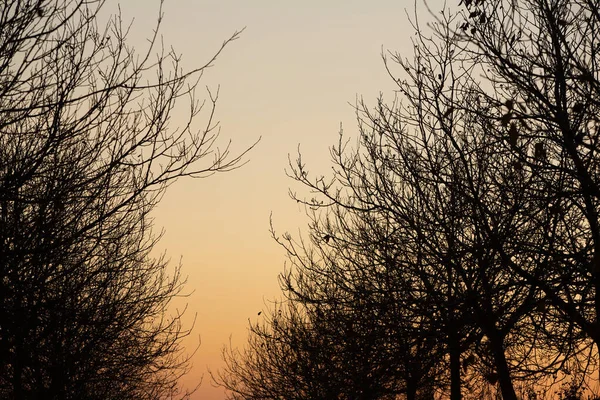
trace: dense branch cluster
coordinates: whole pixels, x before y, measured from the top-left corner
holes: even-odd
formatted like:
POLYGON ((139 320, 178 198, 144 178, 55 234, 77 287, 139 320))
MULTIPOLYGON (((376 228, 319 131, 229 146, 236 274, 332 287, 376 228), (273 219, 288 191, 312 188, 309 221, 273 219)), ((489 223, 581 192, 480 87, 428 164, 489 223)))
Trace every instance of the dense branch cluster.
POLYGON ((585 391, 598 393, 600 330, 600 54, 600 13, 594 0, 465 1, 460 12, 442 11, 428 32, 415 21, 414 56, 411 60, 392 53, 385 56, 386 65, 397 86, 398 97, 389 104, 380 99, 374 108, 359 102, 357 108, 360 136, 355 144, 340 133, 339 145, 332 147, 333 173, 330 177, 310 174, 300 155, 291 164, 290 176, 310 191, 309 200, 292 192, 292 198, 306 205, 311 218, 309 239, 273 235, 286 250, 291 264, 280 277, 286 301, 272 309, 262 323, 250 326, 250 345, 244 350, 225 349, 226 368, 216 380, 230 391, 231 399, 384 399, 483 398, 500 395, 504 399, 579 398, 585 391))
MULTIPOLYGON (((183 281, 178 266, 168 268, 168 261, 151 253, 159 237, 153 233, 150 214, 169 184, 181 176, 201 177, 239 167, 242 155, 232 156, 227 148, 218 151, 218 127, 213 118, 216 95, 203 107, 193 95, 202 71, 211 64, 222 49, 204 66, 186 73, 174 51, 155 50, 161 15, 147 49, 139 54, 127 44, 127 28, 117 13, 102 27, 98 22, 104 0, 12 0, 0 2, 0 397, 19 399, 155 399, 178 395, 177 379, 186 371, 189 362, 179 343, 189 331, 181 326, 179 314, 168 316, 169 301, 181 293, 183 281), (177 128, 170 117, 177 100, 189 99, 188 118, 177 128), (196 125, 202 111, 205 124, 196 125)), ((237 38, 237 33, 222 45, 237 38)))

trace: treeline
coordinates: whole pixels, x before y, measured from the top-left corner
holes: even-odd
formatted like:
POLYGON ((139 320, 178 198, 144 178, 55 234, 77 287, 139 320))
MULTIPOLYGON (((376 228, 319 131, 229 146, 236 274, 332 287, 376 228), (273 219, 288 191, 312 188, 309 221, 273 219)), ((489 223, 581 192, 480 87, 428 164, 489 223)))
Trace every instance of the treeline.
POLYGON ((308 207, 309 237, 273 236, 287 251, 289 262, 279 281, 285 298, 250 326, 249 342, 243 350, 224 349, 226 367, 215 379, 235 399, 367 399, 500 398, 507 400, 553 398, 578 399, 598 388, 600 321, 600 13, 596 0, 463 0, 456 13, 446 9, 432 15, 434 21, 426 29, 414 19, 414 53, 411 60, 390 52, 384 56, 386 67, 397 86, 397 97, 390 102, 380 98, 374 107, 361 102, 357 106, 359 136, 356 142, 340 133, 339 143, 330 149, 333 163, 331 175, 310 174, 300 155, 290 164, 290 177, 305 187, 310 195, 292 193, 292 198, 308 207))

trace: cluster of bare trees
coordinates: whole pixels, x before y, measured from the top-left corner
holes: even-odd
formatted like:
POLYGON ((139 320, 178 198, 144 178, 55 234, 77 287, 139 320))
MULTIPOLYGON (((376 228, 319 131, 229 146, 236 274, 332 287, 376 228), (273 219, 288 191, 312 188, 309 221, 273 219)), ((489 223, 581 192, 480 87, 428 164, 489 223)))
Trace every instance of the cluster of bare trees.
POLYGON ((380 99, 374 107, 358 103, 359 138, 355 143, 340 134, 339 145, 332 147, 333 174, 312 176, 299 155, 291 164, 290 176, 312 194, 291 196, 310 210, 309 239, 274 235, 289 255, 290 264, 280 278, 286 300, 272 308, 262 322, 251 326, 248 348, 223 352, 227 366, 216 379, 236 399, 383 399, 482 398, 495 395, 507 400, 542 398, 547 388, 549 396, 573 399, 598 387, 600 326, 600 12, 596 0, 464 0, 457 14, 444 9, 427 31, 415 21, 414 56, 411 60, 389 53, 384 60, 399 94, 391 103, 380 99))
MULTIPOLYGON (((167 259, 150 254, 160 235, 153 234, 150 214, 170 183, 182 176, 202 177, 239 166, 242 155, 230 155, 228 148, 217 149, 218 128, 213 116, 216 95, 205 104, 198 102, 193 93, 203 70, 214 61, 216 54, 205 66, 185 73, 181 68, 179 55, 156 47, 161 15, 147 48, 138 54, 127 42, 127 29, 118 13, 101 26, 98 19, 104 0, 10 0, 0 2, 0 397, 15 399, 155 399, 182 395, 177 380, 188 368, 188 359, 179 342, 190 331, 180 325, 180 314, 171 315, 167 310, 170 300, 181 293, 183 281, 178 266, 168 267, 167 259), (170 116, 176 102, 188 100, 188 119, 176 128, 170 116)), ((222 45, 237 38, 237 33, 222 45)))

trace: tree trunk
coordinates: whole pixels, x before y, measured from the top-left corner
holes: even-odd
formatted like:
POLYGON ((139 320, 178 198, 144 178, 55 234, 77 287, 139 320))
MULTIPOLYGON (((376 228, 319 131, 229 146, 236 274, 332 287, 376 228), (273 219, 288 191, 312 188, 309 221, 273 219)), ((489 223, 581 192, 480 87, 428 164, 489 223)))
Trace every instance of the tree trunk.
POLYGON ((23 348, 21 344, 21 338, 17 336, 16 341, 14 360, 12 382, 14 399, 19 400, 24 399, 24 394, 22 380, 22 373, 23 371, 21 359, 23 356, 23 348))
POLYGON ((461 354, 459 342, 455 329, 450 325, 448 328, 448 348, 450 359, 450 376, 451 380, 450 387, 451 391, 450 396, 450 400, 461 400, 461 373, 460 369, 461 367, 460 356, 461 354))
POLYGON ((417 386, 416 384, 410 375, 407 377, 406 386, 406 400, 416 400, 417 394, 417 386))
POLYGON ((490 331, 491 335, 488 335, 496 367, 496 371, 498 375, 498 379, 500 386, 503 400, 518 400, 512 381, 504 350, 503 339, 497 329, 494 326, 490 331))

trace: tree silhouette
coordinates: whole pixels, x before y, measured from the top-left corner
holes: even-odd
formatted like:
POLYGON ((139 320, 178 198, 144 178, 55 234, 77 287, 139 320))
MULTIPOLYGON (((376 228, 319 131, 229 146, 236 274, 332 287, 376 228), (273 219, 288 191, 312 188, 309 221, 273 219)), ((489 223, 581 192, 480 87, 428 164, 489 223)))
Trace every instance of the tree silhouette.
POLYGON ((212 64, 225 45, 238 37, 236 32, 204 66, 185 73, 174 51, 155 50, 162 13, 146 50, 140 54, 127 44, 127 31, 117 13, 105 26, 98 26, 98 16, 105 1, 53 0, 11 1, 0 3, 0 397, 20 399, 35 398, 62 399, 154 399, 182 395, 176 381, 188 369, 188 359, 179 343, 190 331, 181 327, 181 313, 167 315, 170 300, 181 293, 183 282, 179 265, 169 269, 167 259, 150 255, 161 235, 153 234, 150 214, 170 183, 183 176, 202 177, 241 166, 243 154, 232 156, 228 147, 218 150, 218 127, 213 118, 217 94, 211 94, 207 105, 198 103, 193 93, 203 70, 212 64), (171 113, 180 98, 188 97, 190 107, 187 121, 178 128, 172 126, 171 113), (195 125, 205 112, 205 124, 195 125))
POLYGON ((511 155, 533 182, 525 215, 532 223, 531 236, 518 243, 523 257, 529 260, 526 268, 521 263, 509 262, 511 272, 523 277, 529 284, 541 290, 548 305, 554 309, 558 324, 575 329, 597 345, 599 340, 596 327, 600 310, 599 303, 597 260, 598 195, 596 122, 598 85, 597 51, 598 33, 595 28, 599 17, 596 3, 587 1, 559 2, 532 1, 508 6, 505 11, 495 10, 496 1, 470 5, 470 16, 486 15, 486 23, 478 26, 469 40, 473 45, 472 54, 484 56, 492 74, 488 80, 496 85, 493 97, 481 90, 480 96, 495 106, 480 116, 490 119, 491 113, 500 114, 501 126, 493 132, 500 139, 506 130, 514 132, 511 155), (510 24, 500 22, 503 14, 514 15, 510 24), (529 21, 516 16, 529 15, 529 21))
MULTIPOLYGON (((547 387, 558 396, 579 396, 598 370, 600 303, 600 251, 598 126, 600 14, 594 0, 519 0, 464 1, 458 14, 444 9, 425 30, 414 20, 413 59, 394 53, 384 55, 385 65, 397 87, 398 97, 387 103, 381 97, 373 108, 360 101, 356 107, 360 135, 355 145, 343 135, 332 149, 333 174, 312 176, 300 156, 290 162, 290 177, 304 186, 309 195, 292 193, 292 198, 308 208, 310 241, 279 237, 292 263, 281 278, 282 291, 301 316, 312 321, 305 327, 319 333, 320 326, 310 318, 312 307, 328 310, 330 331, 338 333, 332 344, 349 342, 349 331, 342 329, 347 320, 367 325, 369 346, 359 346, 359 365, 347 362, 350 370, 370 369, 371 384, 384 381, 397 392, 373 393, 371 399, 393 394, 412 400, 421 394, 408 387, 411 382, 429 396, 434 389, 439 396, 480 398, 500 392, 503 399, 517 400, 522 386, 547 387), (381 365, 389 367, 383 379, 375 378, 381 365), (371 353, 380 354, 379 363, 366 363, 371 353), (405 371, 419 371, 422 365, 422 377, 406 376, 405 371), (340 316, 330 312, 342 303, 344 311, 340 316), (555 391, 561 381, 568 382, 568 390, 555 391)), ((228 360, 244 366, 251 354, 239 353, 228 360)), ((237 371, 229 368, 226 375, 235 378, 237 371)))

